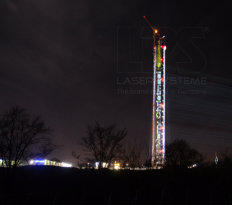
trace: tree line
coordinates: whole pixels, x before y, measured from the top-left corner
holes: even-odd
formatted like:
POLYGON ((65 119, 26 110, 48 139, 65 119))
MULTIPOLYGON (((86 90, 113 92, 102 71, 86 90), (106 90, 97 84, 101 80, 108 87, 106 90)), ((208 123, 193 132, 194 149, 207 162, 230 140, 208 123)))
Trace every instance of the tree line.
MULTIPOLYGON (((49 127, 46 124, 40 116, 31 114, 25 109, 18 107, 13 107, 0 115, 0 158, 7 168, 18 167, 23 162, 28 162, 29 159, 36 158, 44 158, 53 152, 58 147, 52 141, 52 136, 53 130, 49 127)), ((142 154, 141 146, 135 143, 126 144, 125 142, 128 132, 126 128, 119 128, 115 125, 110 125, 106 126, 96 121, 93 125, 87 125, 86 134, 81 139, 81 143, 82 151, 73 151, 72 156, 76 158, 79 167, 88 164, 92 164, 98 161, 98 167, 102 168, 104 163, 106 164, 106 168, 109 168, 113 162, 118 161, 124 167, 136 168, 137 167, 150 167, 150 162, 149 153, 142 154)), ((195 165, 200 165, 204 164, 204 159, 201 153, 191 147, 185 140, 177 139, 166 146, 165 163, 165 167, 179 167, 186 168, 195 165)), ((228 166, 232 165, 232 158, 229 154, 224 152, 218 155, 220 159, 218 165, 222 166, 224 165, 228 166)))

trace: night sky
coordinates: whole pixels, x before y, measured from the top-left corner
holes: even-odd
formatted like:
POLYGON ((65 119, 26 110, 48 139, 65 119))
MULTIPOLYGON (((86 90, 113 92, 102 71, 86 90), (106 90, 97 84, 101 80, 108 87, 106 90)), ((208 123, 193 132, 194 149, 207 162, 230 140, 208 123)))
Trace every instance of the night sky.
POLYGON ((147 149, 151 137, 152 97, 151 93, 152 61, 152 47, 151 32, 141 16, 146 15, 154 25, 160 28, 162 33, 166 36, 167 46, 167 142, 179 138, 184 139, 200 151, 213 156, 215 152, 232 147, 231 125, 232 105, 231 37, 232 35, 230 13, 230 7, 223 1, 181 1, 177 1, 131 0, 105 1, 71 0, 1 0, 0 5, 0 111, 2 112, 11 107, 17 105, 27 108, 30 112, 41 115, 49 126, 54 129, 53 139, 56 144, 63 146, 52 155, 64 161, 74 161, 71 155, 72 151, 82 152, 78 144, 85 133, 86 125, 98 120, 105 124, 115 123, 128 129, 128 142, 137 141, 143 150, 147 149))

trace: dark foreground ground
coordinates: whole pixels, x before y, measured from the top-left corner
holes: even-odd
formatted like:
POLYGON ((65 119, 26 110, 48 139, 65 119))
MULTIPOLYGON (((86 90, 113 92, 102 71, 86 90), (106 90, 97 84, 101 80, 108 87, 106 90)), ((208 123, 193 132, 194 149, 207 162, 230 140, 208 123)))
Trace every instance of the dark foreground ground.
POLYGON ((155 204, 159 205, 184 204, 225 205, 232 204, 232 169, 211 169, 171 170, 125 171, 114 171, 104 170, 100 171, 92 170, 79 170, 72 168, 44 167, 24 167, 17 170, 14 177, 10 179, 4 177, 4 170, 0 168, 0 181, 1 185, 0 204, 28 204, 32 205, 41 204, 47 205, 66 204, 90 204, 92 205, 97 204, 118 205, 125 204, 129 205, 144 204, 155 204))

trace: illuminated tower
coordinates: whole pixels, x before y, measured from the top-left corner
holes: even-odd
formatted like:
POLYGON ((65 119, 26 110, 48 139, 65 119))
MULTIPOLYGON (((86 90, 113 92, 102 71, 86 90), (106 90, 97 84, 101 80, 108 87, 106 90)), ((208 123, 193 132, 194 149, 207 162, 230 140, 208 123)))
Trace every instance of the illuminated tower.
POLYGON ((158 30, 154 28, 152 24, 148 20, 144 15, 144 18, 147 22, 151 28, 153 33, 153 103, 152 126, 152 130, 151 153, 151 163, 152 167, 156 168, 160 168, 164 165, 165 155, 165 53, 166 47, 164 41, 164 36, 160 36, 160 34, 158 30))

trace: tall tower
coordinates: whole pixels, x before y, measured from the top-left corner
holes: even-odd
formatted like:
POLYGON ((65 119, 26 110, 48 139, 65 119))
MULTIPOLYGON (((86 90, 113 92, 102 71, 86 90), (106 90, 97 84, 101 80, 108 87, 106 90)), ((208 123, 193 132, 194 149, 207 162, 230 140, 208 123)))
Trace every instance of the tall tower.
POLYGON ((158 30, 154 28, 154 27, 148 20, 144 15, 144 18, 147 22, 151 28, 153 33, 153 101, 152 126, 152 130, 151 153, 151 163, 152 167, 156 168, 160 168, 164 165, 165 155, 165 56, 166 46, 164 40, 164 36, 160 36, 160 34, 158 30))

